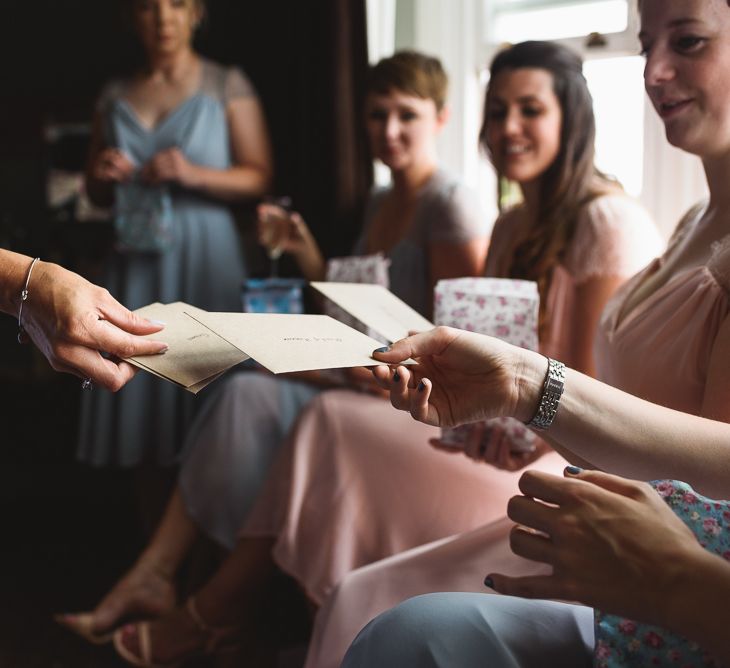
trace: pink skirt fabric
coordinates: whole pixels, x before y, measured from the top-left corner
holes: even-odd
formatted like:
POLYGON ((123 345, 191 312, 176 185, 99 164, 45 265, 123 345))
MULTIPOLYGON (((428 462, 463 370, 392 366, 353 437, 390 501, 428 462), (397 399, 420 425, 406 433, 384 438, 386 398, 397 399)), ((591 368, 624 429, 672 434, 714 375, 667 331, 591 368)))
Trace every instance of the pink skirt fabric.
MULTIPOLYGON (((336 584, 348 573, 360 567, 433 541, 468 531, 505 517, 506 501, 518 492, 517 483, 522 473, 504 472, 461 455, 441 452, 431 447, 427 440, 440 434, 438 429, 415 422, 408 414, 394 410, 386 399, 344 390, 326 392, 315 399, 302 415, 280 455, 265 486, 241 534, 245 536, 275 536, 274 559, 282 569, 297 579, 314 602, 320 605, 336 584)), ((556 452, 540 458, 534 467, 558 474, 567 463, 556 452)), ((419 593, 434 590, 428 581, 413 586, 419 593)), ((467 577, 478 583, 483 564, 479 571, 467 577)))
POLYGON ((333 591, 317 615, 305 668, 338 668, 348 647, 362 628, 374 617, 410 597, 433 592, 460 592, 495 593, 483 587, 483 579, 488 572, 498 572, 515 576, 539 575, 549 572, 549 566, 523 559, 511 553, 508 539, 513 523, 505 517, 476 530, 416 548, 354 571, 345 576, 333 591))

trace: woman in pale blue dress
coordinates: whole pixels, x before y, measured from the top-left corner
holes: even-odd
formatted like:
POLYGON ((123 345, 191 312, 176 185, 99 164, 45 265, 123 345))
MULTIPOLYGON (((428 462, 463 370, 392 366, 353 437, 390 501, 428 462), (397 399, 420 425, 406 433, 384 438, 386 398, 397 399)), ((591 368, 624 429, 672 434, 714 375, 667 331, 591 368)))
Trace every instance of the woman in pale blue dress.
MULTIPOLYGON (((183 301, 210 311, 240 311, 240 287, 245 274, 239 239, 227 202, 259 196, 268 188, 271 172, 270 151, 262 112, 253 87, 240 71, 204 60, 192 51, 191 38, 204 10, 201 0, 130 0, 135 27, 147 55, 147 66, 129 80, 112 82, 104 89, 98 105, 87 178, 88 195, 98 204, 114 205, 117 243, 107 267, 106 285, 110 292, 131 310, 155 302, 183 301)), ((193 401, 184 391, 142 373, 116 396, 100 391, 84 396, 78 458, 93 465, 135 466, 148 459, 165 466, 173 463, 193 415, 193 401)))

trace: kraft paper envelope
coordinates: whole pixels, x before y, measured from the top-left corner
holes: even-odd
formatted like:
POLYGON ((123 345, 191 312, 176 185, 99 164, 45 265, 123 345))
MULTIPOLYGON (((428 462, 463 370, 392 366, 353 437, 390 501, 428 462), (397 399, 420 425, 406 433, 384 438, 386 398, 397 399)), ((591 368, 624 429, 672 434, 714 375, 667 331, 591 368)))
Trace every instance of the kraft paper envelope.
POLYGON ((127 360, 134 365, 162 378, 179 385, 195 394, 212 382, 231 367, 247 359, 247 355, 193 318, 191 314, 202 314, 206 312, 181 302, 164 305, 159 303, 148 305, 135 312, 149 319, 165 322, 165 330, 147 337, 166 342, 170 347, 166 354, 135 357, 127 360))
POLYGON ((211 313, 197 312, 191 316, 241 350, 269 370, 276 374, 289 372, 376 365, 378 363, 370 356, 375 349, 382 347, 381 343, 328 316, 319 315, 240 313, 211 313))
POLYGON ((433 324, 383 286, 379 285, 358 283, 312 282, 312 286, 373 331, 379 333, 391 343, 406 337, 410 331, 426 331, 434 328, 433 324))

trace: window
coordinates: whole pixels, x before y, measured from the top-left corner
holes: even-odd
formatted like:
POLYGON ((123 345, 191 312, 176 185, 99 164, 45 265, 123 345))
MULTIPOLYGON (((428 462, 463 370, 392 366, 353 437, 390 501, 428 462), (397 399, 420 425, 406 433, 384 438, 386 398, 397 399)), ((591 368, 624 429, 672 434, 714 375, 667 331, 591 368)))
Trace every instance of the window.
POLYGON ((629 0, 483 0, 484 34, 487 43, 493 47, 497 45, 535 39, 548 40, 567 40, 575 42, 574 47, 582 48, 591 35, 593 46, 632 51, 635 47, 636 17, 629 0))
POLYGON ((645 99, 643 81, 644 59, 640 56, 629 56, 588 60, 584 64, 584 72, 594 103, 594 113, 596 121, 596 164, 599 169, 618 178, 628 193, 636 197, 640 196, 643 186, 645 99))
POLYGON ((486 33, 489 37, 489 41, 496 44, 538 39, 553 40, 586 36, 592 33, 608 34, 623 33, 629 26, 629 9, 627 0, 578 0, 557 2, 546 0, 503 0, 499 2, 489 3, 492 8, 492 12, 487 12, 488 22, 486 33))

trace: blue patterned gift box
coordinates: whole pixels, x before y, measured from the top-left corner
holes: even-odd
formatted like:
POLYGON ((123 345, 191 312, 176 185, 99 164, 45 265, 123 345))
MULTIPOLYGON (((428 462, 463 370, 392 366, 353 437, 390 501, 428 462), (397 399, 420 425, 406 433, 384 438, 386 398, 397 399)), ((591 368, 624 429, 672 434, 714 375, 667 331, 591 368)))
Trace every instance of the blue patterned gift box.
POLYGON ((299 314, 303 313, 303 287, 305 282, 301 279, 271 278, 249 279, 244 282, 242 293, 242 303, 243 311, 251 313, 266 313, 299 314))

